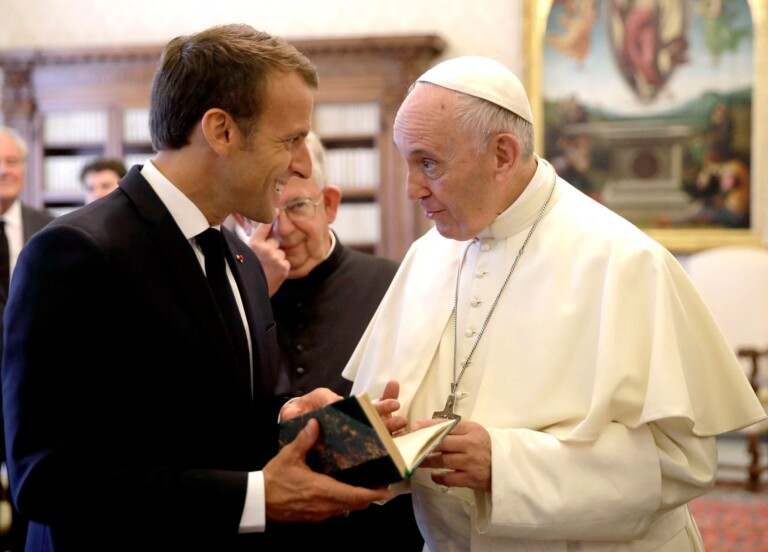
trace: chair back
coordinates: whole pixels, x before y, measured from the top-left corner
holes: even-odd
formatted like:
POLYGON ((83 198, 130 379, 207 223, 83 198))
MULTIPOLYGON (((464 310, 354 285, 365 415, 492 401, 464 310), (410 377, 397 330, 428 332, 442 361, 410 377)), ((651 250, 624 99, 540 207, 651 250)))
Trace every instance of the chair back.
MULTIPOLYGON (((768 321, 768 249, 760 247, 738 246, 723 246, 697 252, 682 262, 722 330, 727 340, 737 355, 755 391, 768 412, 768 321)), ((746 489, 756 492, 760 490, 762 474, 768 470, 761 444, 761 435, 768 431, 768 421, 764 420, 739 431, 746 439, 747 463, 718 460, 718 478, 722 470, 747 470, 746 489)))
POLYGON ((762 247, 740 246, 721 246, 695 253, 689 256, 684 264, 691 278, 715 317, 725 336, 735 352, 740 349, 751 348, 762 351, 768 349, 768 249, 762 247))

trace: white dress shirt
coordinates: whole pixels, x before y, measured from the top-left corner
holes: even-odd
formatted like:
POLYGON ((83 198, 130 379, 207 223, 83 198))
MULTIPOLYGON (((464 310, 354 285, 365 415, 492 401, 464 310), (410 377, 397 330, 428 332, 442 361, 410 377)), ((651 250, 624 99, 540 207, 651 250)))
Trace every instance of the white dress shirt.
MULTIPOLYGON (((205 217, 196 205, 177 188, 148 160, 140 173, 148 182, 168 210, 195 252, 197 256, 203 272, 205 263, 203 252, 194 238, 210 227, 205 217)), ((239 529, 241 533, 260 532, 265 531, 265 493, 263 471, 249 472, 246 498, 239 529)), ((238 291, 237 284, 227 263, 226 269, 243 322, 248 342, 249 351, 252 351, 252 345, 241 297, 238 291)), ((251 365, 251 382, 253 377, 251 365)))

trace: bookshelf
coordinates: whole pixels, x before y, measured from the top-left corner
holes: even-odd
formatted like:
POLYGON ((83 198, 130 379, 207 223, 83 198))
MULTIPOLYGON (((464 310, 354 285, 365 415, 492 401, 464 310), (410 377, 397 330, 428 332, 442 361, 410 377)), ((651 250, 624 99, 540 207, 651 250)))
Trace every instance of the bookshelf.
POLYGON ((328 103, 317 106, 314 113, 313 128, 322 138, 326 149, 327 181, 342 188, 342 201, 333 228, 343 243, 361 250, 373 252, 381 237, 381 211, 378 202, 380 172, 380 154, 377 141, 381 116, 378 102, 348 102, 344 103, 328 103))
MULTIPOLYGON (((329 181, 343 188, 343 197, 339 215, 333 226, 345 244, 400 261, 411 243, 428 228, 416 205, 405 199, 405 166, 392 142, 392 123, 408 87, 444 49, 444 42, 435 35, 407 35, 397 36, 292 40, 318 67, 320 78, 313 124, 328 152, 329 181)), ((21 50, 0 52, 0 67, 3 73, 2 108, 6 125, 16 128, 30 144, 24 201, 60 213, 76 207, 84 202, 78 174, 83 164, 96 156, 118 157, 130 165, 143 162, 153 154, 148 131, 148 103, 152 76, 163 45, 66 49, 21 50)))

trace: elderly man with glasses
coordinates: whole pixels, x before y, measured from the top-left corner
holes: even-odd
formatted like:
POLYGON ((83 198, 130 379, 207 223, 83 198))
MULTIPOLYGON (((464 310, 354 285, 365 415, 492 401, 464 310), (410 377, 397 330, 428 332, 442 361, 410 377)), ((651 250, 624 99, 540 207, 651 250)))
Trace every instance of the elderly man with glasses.
MULTIPOLYGON (((342 195, 340 188, 326 182, 325 151, 318 136, 311 131, 306 140, 312 159, 312 175, 307 179, 295 177, 288 180, 281 194, 281 205, 272 224, 254 224, 237 215, 232 215, 238 224, 236 230, 258 256, 266 273, 282 356, 281 370, 276 379, 276 394, 287 399, 298 396, 318 387, 327 387, 344 396, 349 394, 351 382, 341 377, 341 373, 386 291, 398 267, 396 262, 344 247, 329 225, 335 220, 342 195)), ((375 533, 378 544, 391 544, 403 552, 420 552, 424 544, 415 522, 409 494, 394 498, 384 506, 372 505, 366 510, 354 512, 347 518, 333 518, 317 524, 287 524, 279 542, 285 546, 295 538, 297 543, 333 538, 335 550, 355 550, 375 533), (381 527, 398 527, 398 532, 382 532, 381 527)))

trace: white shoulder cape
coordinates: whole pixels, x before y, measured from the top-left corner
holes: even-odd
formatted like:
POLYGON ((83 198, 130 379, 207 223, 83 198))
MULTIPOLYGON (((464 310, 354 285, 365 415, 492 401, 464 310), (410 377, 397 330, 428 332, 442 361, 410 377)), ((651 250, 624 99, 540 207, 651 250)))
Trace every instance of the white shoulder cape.
MULTIPOLYGON (((686 418, 697 436, 709 436, 747 426, 765 417, 739 363, 692 283, 673 255, 634 226, 558 178, 556 194, 534 234, 484 336, 489 345, 488 360, 471 420, 492 428, 521 428, 544 430, 564 441, 595 441, 610 422, 618 422, 632 429, 663 418, 686 418)), ((352 392, 379 396, 390 378, 400 381, 402 413, 407 416, 414 395, 433 358, 452 311, 455 276, 466 243, 443 238, 433 229, 414 243, 342 375, 354 381, 352 392)), ((509 264, 516 254, 523 232, 507 239, 509 264)))

